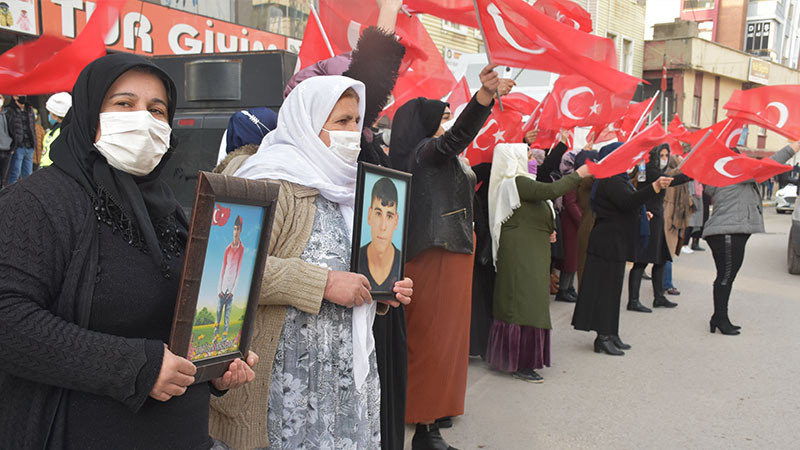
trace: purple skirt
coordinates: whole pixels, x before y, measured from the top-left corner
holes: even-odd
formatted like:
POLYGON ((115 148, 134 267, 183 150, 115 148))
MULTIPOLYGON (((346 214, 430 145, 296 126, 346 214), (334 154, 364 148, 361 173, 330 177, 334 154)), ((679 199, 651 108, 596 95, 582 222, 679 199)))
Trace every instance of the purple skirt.
POLYGON ((507 372, 515 372, 521 369, 539 369, 550 366, 550 330, 518 325, 495 319, 490 330, 486 360, 492 369, 507 372))

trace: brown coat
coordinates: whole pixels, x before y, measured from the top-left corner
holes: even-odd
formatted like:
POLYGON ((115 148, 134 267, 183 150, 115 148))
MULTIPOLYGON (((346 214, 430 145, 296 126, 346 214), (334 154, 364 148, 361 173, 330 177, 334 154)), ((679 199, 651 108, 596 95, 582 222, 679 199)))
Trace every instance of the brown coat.
MULTIPOLYGON (((689 225, 689 221, 694 211, 694 207, 690 193, 688 184, 683 184, 678 186, 668 188, 665 195, 664 204, 665 235, 669 251, 676 256, 680 254, 681 244, 683 240, 685 231, 689 225)), ((668 175, 673 176, 681 172, 675 170, 669 170, 668 175)), ((670 166, 677 165, 677 161, 671 159, 670 166)))

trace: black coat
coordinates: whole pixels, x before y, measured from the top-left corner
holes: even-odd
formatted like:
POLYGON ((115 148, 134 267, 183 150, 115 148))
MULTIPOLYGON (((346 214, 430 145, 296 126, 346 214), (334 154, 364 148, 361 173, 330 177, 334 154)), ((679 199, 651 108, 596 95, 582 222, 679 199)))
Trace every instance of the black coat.
MULTIPOLYGON (((663 190, 645 202, 646 210, 653 215, 649 222, 650 233, 645 247, 641 245, 641 239, 636 239, 636 249, 634 262, 640 263, 663 264, 667 261, 672 261, 666 238, 665 232, 664 201, 666 190, 663 190)), ((650 159, 646 167, 646 181, 640 185, 645 187, 650 185, 660 177, 666 176, 665 169, 659 168, 659 155, 660 147, 655 147, 650 154, 650 159)), ((685 175, 681 174, 673 178, 672 186, 678 186, 691 180, 685 175)), ((640 235, 637 230, 636 236, 640 235)))
POLYGON ((541 182, 550 183, 561 177, 560 168, 560 164, 564 154, 568 151, 568 147, 563 142, 559 142, 556 146, 547 153, 542 163, 537 170, 537 181, 541 182))
MULTIPOLYGON (((475 137, 491 113, 491 106, 483 106, 473 97, 450 130, 440 137, 423 139, 408 155, 403 168, 413 173, 407 252, 407 261, 428 248, 439 247, 451 252, 471 254, 473 250, 473 197, 476 181, 475 174, 458 157, 475 137)), ((396 116, 392 134, 395 135, 410 124, 400 124, 396 116)), ((392 152, 396 150, 393 145, 392 152)))
POLYGON ((26 104, 24 110, 20 108, 13 102, 4 109, 7 111, 8 131, 13 140, 12 149, 22 146, 25 140, 25 133, 28 132, 30 133, 29 137, 32 143, 31 147, 35 149, 37 145, 37 141, 35 129, 35 115, 32 107, 26 104))
POLYGON ((597 186, 594 197, 595 224, 591 232, 587 250, 587 254, 594 255, 612 261, 628 261, 634 258, 637 238, 639 234, 640 214, 642 205, 656 194, 651 184, 646 185, 642 189, 637 191, 629 182, 626 174, 622 174, 597 181, 597 186))

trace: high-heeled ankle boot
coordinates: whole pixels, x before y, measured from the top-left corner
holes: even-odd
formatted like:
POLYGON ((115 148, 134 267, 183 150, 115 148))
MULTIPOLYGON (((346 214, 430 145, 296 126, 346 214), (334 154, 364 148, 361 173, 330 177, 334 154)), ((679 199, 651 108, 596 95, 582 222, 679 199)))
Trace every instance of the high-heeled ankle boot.
POLYGON ((611 338, 612 341, 615 346, 616 347, 621 350, 627 350, 631 348, 631 346, 623 342, 619 336, 617 335, 612 335, 611 338))
POLYGON ((710 332, 715 334, 715 329, 719 329, 720 332, 725 335, 739 335, 740 333, 739 329, 737 329, 732 325, 727 317, 720 318, 712 316, 710 323, 710 332))
POLYGON ((594 343, 594 349, 595 353, 605 353, 609 355, 618 356, 624 355, 624 352, 617 348, 612 341, 611 337, 607 335, 598 335, 594 343))
POLYGON ((430 425, 418 424, 417 423, 415 433, 412 439, 412 450, 458 450, 453 447, 449 446, 443 438, 440 433, 438 424, 435 423, 430 425))

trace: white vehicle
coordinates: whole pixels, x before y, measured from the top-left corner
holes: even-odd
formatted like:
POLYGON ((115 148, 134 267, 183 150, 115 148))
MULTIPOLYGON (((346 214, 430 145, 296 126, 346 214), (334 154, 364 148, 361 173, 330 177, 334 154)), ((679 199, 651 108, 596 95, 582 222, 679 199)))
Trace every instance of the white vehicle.
POLYGON ((783 213, 791 213, 794 209, 798 191, 797 185, 793 184, 788 184, 776 193, 776 212, 780 214, 783 213))

